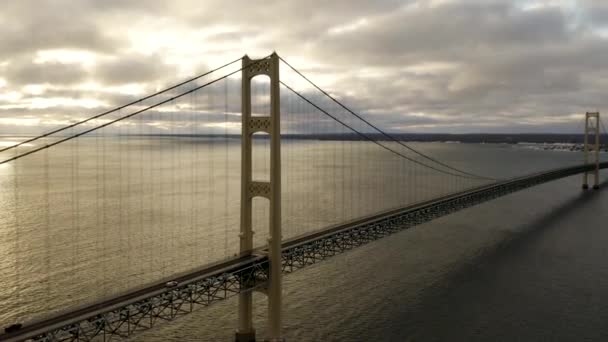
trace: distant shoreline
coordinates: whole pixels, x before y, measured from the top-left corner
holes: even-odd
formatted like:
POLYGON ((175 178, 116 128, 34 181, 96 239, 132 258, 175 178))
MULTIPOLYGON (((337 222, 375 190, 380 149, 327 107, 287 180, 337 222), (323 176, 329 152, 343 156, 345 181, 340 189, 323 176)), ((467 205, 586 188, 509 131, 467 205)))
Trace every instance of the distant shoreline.
MULTIPOLYGON (((402 133, 394 133, 390 135, 399 141, 408 142, 431 142, 454 143, 476 143, 499 144, 583 144, 584 134, 538 134, 534 133, 512 134, 450 134, 442 133, 424 134, 402 133)), ((328 140, 340 140, 344 141, 365 140, 361 136, 354 134, 333 134, 283 134, 281 139, 305 139, 328 140)), ((173 137, 229 138, 232 139, 240 139, 240 134, 131 134, 128 136, 173 137)), ((387 137, 376 133, 365 133, 366 136, 378 141, 390 141, 387 137)), ((35 135, 11 134, 1 134, 0 139, 5 138, 30 138, 35 135)), ((608 145, 608 136, 602 135, 600 139, 601 144, 608 145)), ((82 137, 96 137, 95 133, 82 137)), ((112 134, 105 134, 108 138, 112 134)), ((263 134, 260 138, 264 139, 263 134)))

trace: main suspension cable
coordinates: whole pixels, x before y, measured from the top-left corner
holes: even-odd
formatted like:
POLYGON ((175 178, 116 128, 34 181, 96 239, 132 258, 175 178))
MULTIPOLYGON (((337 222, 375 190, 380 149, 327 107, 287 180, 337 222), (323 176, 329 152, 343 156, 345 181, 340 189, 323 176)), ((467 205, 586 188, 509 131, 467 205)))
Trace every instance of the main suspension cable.
POLYGON ((11 158, 0 161, 0 165, 22 158, 26 156, 60 144, 108 126, 120 121, 127 119, 162 105, 170 102, 220 81, 225 79, 235 74, 251 67, 270 57, 267 56, 248 65, 204 84, 191 89, 185 92, 142 109, 103 124, 54 142, 12 157, 11 158))
MULTIPOLYGON (((357 130, 328 112, 294 89, 282 81, 279 82, 297 96, 314 107, 321 112, 361 137, 407 160, 438 172, 458 177, 472 179, 478 179, 481 177, 473 177, 465 175, 449 172, 424 163, 409 157, 385 145, 384 145, 370 137, 368 135, 357 130)), ((483 179, 489 180, 496 181, 496 179, 488 178, 483 179)))
POLYGON ((279 56, 280 60, 282 61, 290 68, 314 87, 334 102, 353 115, 390 140, 395 142, 404 147, 424 158, 437 164, 456 172, 461 173, 476 178, 488 180, 497 180, 493 178, 479 175, 453 167, 427 155, 417 150, 397 139, 391 135, 385 132, 346 106, 328 93, 317 85, 298 70, 281 57, 279 56))
POLYGON ((112 109, 77 122, 54 130, 32 138, 28 139, 7 147, 0 149, 0 153, 38 140, 52 135, 69 129, 88 122, 105 116, 123 109, 130 106, 141 102, 162 94, 199 79, 220 70, 241 60, 241 57, 216 68, 194 77, 144 97, 112 109))

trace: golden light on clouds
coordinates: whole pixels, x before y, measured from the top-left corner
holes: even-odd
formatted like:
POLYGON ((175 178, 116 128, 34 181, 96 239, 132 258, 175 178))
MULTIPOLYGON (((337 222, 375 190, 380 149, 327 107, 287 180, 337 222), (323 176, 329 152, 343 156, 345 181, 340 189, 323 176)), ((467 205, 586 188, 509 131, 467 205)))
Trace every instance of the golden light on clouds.
POLYGON ((44 94, 47 89, 51 88, 47 85, 39 84, 29 84, 25 86, 22 89, 23 92, 29 95, 40 95, 44 94))
POLYGON ((204 124, 204 128, 205 127, 213 129, 218 129, 222 131, 226 131, 226 130, 230 133, 239 133, 241 129, 241 123, 239 122, 216 122, 214 123, 208 123, 204 124))
POLYGON ((369 24, 368 19, 364 18, 360 18, 352 22, 342 25, 335 26, 328 29, 328 33, 331 35, 338 35, 348 33, 355 31, 356 31, 369 24))
POLYGON ((41 64, 52 62, 62 63, 67 64, 75 64, 73 63, 81 64, 87 66, 91 66, 95 64, 97 59, 95 53, 86 50, 74 49, 52 49, 48 50, 43 50, 37 51, 36 56, 33 61, 34 63, 41 64))
MULTIPOLYGON (((25 126, 36 126, 40 124, 41 120, 37 118, 0 118, 0 125, 4 125, 25 126)), ((1 141, 0 146, 10 146, 16 142, 8 141, 1 141)))
MULTIPOLYGON (((22 94, 18 92, 14 91, 8 91, 10 92, 0 93, 0 101, 5 102, 13 102, 18 100, 22 98, 22 94)), ((0 105, 1 107, 1 103, 0 105)))
POLYGON ((456 70, 461 66, 457 63, 449 62, 421 62, 423 63, 418 63, 405 66, 401 71, 410 72, 416 74, 440 74, 449 71, 456 70))
MULTIPOLYGON (((46 109, 55 107, 59 108, 72 107, 81 107, 87 109, 97 108, 107 106, 107 104, 101 100, 97 99, 74 98, 60 97, 32 97, 30 98, 26 98, 19 102, 13 101, 9 104, 4 104, 0 105, 0 109, 46 109)), ((0 94, 0 101, 2 98, 0 94)))

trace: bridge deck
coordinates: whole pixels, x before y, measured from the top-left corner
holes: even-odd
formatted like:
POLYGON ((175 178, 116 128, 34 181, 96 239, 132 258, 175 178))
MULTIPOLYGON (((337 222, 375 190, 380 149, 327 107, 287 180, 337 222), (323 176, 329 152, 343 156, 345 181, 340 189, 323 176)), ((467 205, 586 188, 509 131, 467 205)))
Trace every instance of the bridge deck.
MULTIPOLYGON (((48 318, 26 324, 19 331, 0 335, 0 341, 21 341, 30 339, 34 341, 78 341, 107 340, 118 337, 126 337, 136 332, 150 328, 159 321, 170 320, 192 311, 195 306, 206 306, 216 301, 225 299, 244 291, 250 291, 263 286, 268 277, 268 260, 263 249, 258 249, 253 255, 232 258, 174 278, 179 284, 174 287, 167 287, 165 281, 48 318)), ((290 272, 390 234, 453 212, 536 185, 588 171, 593 169, 592 165, 580 165, 543 172, 487 185, 403 208, 396 209, 331 227, 283 242, 283 272, 290 272)), ((600 169, 608 168, 608 162, 600 163, 600 169)))

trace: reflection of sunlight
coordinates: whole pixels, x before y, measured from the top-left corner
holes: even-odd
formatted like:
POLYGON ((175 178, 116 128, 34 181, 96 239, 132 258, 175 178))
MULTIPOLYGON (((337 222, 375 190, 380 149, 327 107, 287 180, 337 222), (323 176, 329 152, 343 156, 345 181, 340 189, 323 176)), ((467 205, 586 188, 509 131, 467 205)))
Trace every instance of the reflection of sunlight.
MULTIPOLYGON (((6 276, 14 272, 16 262, 17 254, 14 249, 14 244, 16 233, 15 226, 17 211, 13 209, 14 205, 14 199, 16 189, 8 183, 3 182, 3 186, 0 192, 0 209, 3 214, 0 220, 0 227, 3 227, 0 231, 0 258, 3 264, 3 280, 6 280, 6 276)), ((15 165, 12 161, 8 163, 0 164, 0 173, 5 181, 11 175, 15 174, 15 165)), ((15 290, 11 285, 10 277, 8 283, 4 282, 2 287, 4 292, 0 297, 4 294, 9 293, 15 290)))
POLYGON ((10 162, 5 163, 1 164, 0 165, 0 172, 3 174, 11 174, 14 169, 14 163, 10 162))

